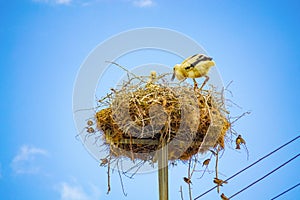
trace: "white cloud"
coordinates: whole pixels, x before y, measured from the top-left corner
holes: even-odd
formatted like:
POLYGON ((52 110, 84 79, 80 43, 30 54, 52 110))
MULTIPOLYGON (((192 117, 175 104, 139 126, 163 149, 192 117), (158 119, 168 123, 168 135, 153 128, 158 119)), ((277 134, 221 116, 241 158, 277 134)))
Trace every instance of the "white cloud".
POLYGON ((23 145, 20 149, 18 153, 13 159, 11 165, 12 168, 16 174, 34 174, 39 172, 40 170, 39 166, 37 164, 36 166, 35 160, 37 156, 44 156, 48 155, 48 152, 46 150, 38 148, 27 146, 29 145, 23 145))
POLYGON ((58 187, 56 187, 60 193, 60 199, 63 200, 92 200, 99 199, 101 195, 100 190, 93 184, 89 184, 89 192, 84 191, 84 190, 81 185, 77 184, 79 183, 72 184, 65 182, 61 182, 58 187))
POLYGON ((55 0, 55 3, 58 4, 69 4, 73 1, 71 0, 55 0))
POLYGON ((133 3, 135 6, 143 8, 144 7, 152 7, 154 4, 155 3, 151 0, 137 0, 133 1, 133 3))
POLYGON ((72 3, 72 0, 32 0, 33 2, 42 3, 49 3, 63 5, 67 5, 72 3))
POLYGON ((62 184, 61 182, 61 190, 60 188, 61 198, 63 200, 86 200, 88 199, 87 195, 86 195, 81 187, 77 186, 72 186, 67 183, 63 182, 62 184))

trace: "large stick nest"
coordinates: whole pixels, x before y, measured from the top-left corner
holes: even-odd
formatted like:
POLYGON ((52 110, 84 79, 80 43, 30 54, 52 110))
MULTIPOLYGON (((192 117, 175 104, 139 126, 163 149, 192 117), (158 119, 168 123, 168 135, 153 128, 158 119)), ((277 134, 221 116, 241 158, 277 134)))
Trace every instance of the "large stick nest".
POLYGON ((102 109, 96 113, 97 128, 103 132, 103 138, 104 142, 110 149, 110 156, 117 158, 127 157, 133 160, 137 159, 156 162, 158 150, 166 143, 168 144, 169 160, 187 160, 197 153, 204 153, 209 150, 218 146, 224 149, 224 138, 230 126, 230 124, 226 116, 222 94, 218 93, 212 88, 208 90, 195 90, 188 84, 170 84, 162 76, 155 80, 145 81, 145 77, 138 77, 136 75, 123 83, 119 89, 112 89, 114 91, 99 101, 102 109))

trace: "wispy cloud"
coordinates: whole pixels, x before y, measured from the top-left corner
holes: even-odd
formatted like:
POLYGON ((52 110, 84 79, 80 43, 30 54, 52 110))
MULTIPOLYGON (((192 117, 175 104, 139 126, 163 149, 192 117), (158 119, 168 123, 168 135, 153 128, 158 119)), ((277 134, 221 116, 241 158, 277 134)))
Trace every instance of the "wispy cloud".
POLYGON ((93 184, 89 184, 89 190, 87 191, 85 191, 83 187, 77 183, 76 182, 72 184, 66 182, 62 182, 56 187, 60 194, 60 199, 63 200, 91 200, 100 199, 101 193, 99 189, 93 184))
POLYGON ((48 152, 45 150, 40 148, 32 147, 27 145, 23 145, 20 149, 18 153, 13 159, 11 165, 11 166, 13 170, 16 174, 34 174, 40 172, 40 168, 36 163, 35 161, 37 156, 44 156, 48 155, 48 152))
POLYGON ((71 0, 56 0, 55 3, 60 4, 69 4, 73 1, 71 0))
POLYGON ((88 198, 88 197, 83 190, 82 187, 78 186, 71 185, 65 182, 62 182, 60 188, 61 199, 64 200, 87 200, 88 198))
POLYGON ((133 3, 135 6, 143 8, 144 7, 151 7, 155 5, 154 1, 150 0, 134 0, 133 3))
POLYGON ((33 2, 42 3, 47 3, 56 4, 63 5, 67 5, 72 3, 72 0, 32 0, 33 2))

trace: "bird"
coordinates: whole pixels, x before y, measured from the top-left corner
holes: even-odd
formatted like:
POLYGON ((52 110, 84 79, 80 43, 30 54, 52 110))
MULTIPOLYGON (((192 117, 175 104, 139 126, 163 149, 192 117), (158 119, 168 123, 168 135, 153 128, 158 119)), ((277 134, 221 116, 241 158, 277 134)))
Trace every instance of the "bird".
POLYGON ((208 166, 210 162, 210 159, 207 159, 203 161, 202 166, 203 168, 204 164, 206 166, 208 166))
POLYGON ((224 195, 226 194, 222 193, 220 197, 221 197, 222 200, 229 200, 229 198, 224 195))
POLYGON ((240 149, 240 144, 246 144, 246 141, 241 137, 243 136, 239 135, 238 136, 236 139, 236 149, 240 149))
POLYGON ((90 133, 95 133, 95 131, 93 127, 85 127, 87 128, 87 132, 90 133))
POLYGON ((212 66, 215 66, 215 62, 211 59, 213 58, 207 56, 203 54, 196 54, 192 56, 191 56, 186 59, 180 64, 176 64, 173 68, 173 75, 171 80, 173 81, 175 77, 180 81, 184 81, 187 78, 192 78, 194 83, 194 88, 195 90, 198 86, 197 82, 196 82, 195 78, 205 77, 206 78, 201 87, 200 86, 200 90, 202 89, 209 79, 207 75, 209 71, 212 66))
POLYGON ((107 158, 103 158, 105 159, 100 159, 101 161, 100 166, 104 166, 109 162, 107 158))
POLYGON ((191 178, 184 177, 183 179, 186 183, 191 184, 192 183, 190 179, 191 178))
POLYGON ((156 71, 151 71, 150 73, 150 77, 148 82, 154 83, 157 79, 157 75, 156 71))
POLYGON ((157 79, 157 75, 156 71, 151 71, 150 74, 149 78, 145 87, 147 88, 151 88, 151 87, 155 86, 155 82, 156 82, 158 78, 157 79))
POLYGON ((221 180, 223 179, 214 178, 214 181, 213 182, 219 186, 223 186, 223 182, 225 184, 229 183, 226 181, 221 180))
POLYGON ((213 154, 211 155, 216 156, 218 154, 214 151, 212 150, 208 150, 213 154))
POLYGON ((92 120, 88 120, 87 123, 88 126, 92 126, 93 125, 93 121, 92 120))

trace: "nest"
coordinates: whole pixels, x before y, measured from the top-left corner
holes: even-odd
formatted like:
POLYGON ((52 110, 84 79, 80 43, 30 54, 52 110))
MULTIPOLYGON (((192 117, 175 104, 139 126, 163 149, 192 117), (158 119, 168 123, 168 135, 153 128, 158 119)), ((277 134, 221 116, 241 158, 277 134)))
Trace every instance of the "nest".
POLYGON ((157 153, 163 146, 168 145, 168 158, 170 161, 179 160, 185 161, 190 159, 194 155, 198 153, 204 153, 213 148, 219 147, 224 149, 224 140, 226 133, 230 126, 229 120, 226 117, 226 111, 223 107, 222 95, 218 93, 213 89, 199 91, 187 84, 170 84, 163 78, 158 78, 155 81, 151 80, 146 82, 144 78, 135 76, 122 84, 119 89, 112 89, 114 91, 99 101, 101 105, 102 109, 98 110, 95 115, 97 127, 102 133, 104 144, 109 147, 111 156, 117 158, 125 157, 134 160, 139 159, 145 161, 151 161, 156 162, 157 158, 157 153))

